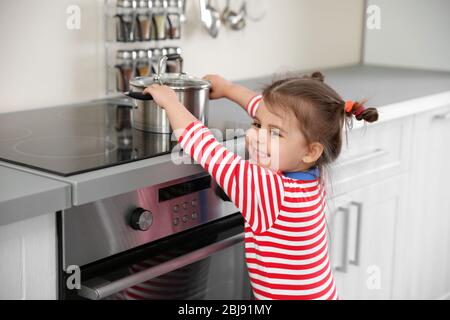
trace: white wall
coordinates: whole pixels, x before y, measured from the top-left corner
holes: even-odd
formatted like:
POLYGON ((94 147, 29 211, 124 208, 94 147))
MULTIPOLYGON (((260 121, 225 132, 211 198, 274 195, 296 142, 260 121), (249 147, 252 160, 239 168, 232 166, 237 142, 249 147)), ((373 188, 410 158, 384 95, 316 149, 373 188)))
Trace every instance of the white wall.
MULTIPOLYGON (((0 112, 34 108, 49 105, 65 104, 102 97, 105 92, 105 57, 103 41, 103 0, 0 0, 0 112), (75 3, 82 8, 81 30, 73 31, 66 29, 67 7, 75 3)), ((363 0, 250 0, 255 1, 267 1, 269 12, 262 22, 249 22, 248 27, 242 32, 221 31, 218 39, 212 39, 200 26, 197 0, 188 0, 188 22, 180 43, 184 51, 185 71, 200 76, 206 73, 219 73, 231 79, 240 79, 270 74, 277 71, 318 68, 359 63, 362 42, 363 0)), ((216 5, 223 9, 226 0, 215 0, 216 5)), ((240 1, 236 0, 235 6, 239 7, 240 1)))
POLYGON ((104 91, 104 74, 103 70, 104 60, 103 47, 101 39, 102 33, 100 18, 102 17, 100 1, 84 0, 41 0, 37 1, 29 0, 0 0, 0 112, 21 109, 25 109, 42 106, 65 103, 72 101, 84 100, 98 96, 104 91), (82 27, 80 31, 71 31, 67 29, 66 24, 67 15, 66 10, 69 4, 79 4, 82 11, 82 27))
POLYGON ((364 61, 371 64, 391 65, 450 71, 450 1, 446 0, 369 0, 367 5, 378 5, 381 10, 381 30, 367 30, 366 35, 364 61))

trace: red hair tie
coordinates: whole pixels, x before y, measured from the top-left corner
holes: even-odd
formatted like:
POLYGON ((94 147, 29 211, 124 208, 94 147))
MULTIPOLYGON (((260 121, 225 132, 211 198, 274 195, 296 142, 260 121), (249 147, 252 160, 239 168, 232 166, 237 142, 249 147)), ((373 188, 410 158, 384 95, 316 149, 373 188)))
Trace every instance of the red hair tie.
POLYGON ((359 109, 358 107, 354 113, 355 117, 357 117, 363 113, 366 109, 364 106, 360 106, 359 109))
POLYGON ((366 109, 363 105, 359 106, 354 112, 353 111, 355 104, 355 102, 351 100, 349 100, 345 102, 345 112, 347 113, 354 113, 352 114, 356 117, 360 116, 366 109))
POLYGON ((348 113, 352 112, 352 110, 354 106, 355 102, 351 100, 347 100, 345 103, 345 107, 344 108, 346 113, 348 113))

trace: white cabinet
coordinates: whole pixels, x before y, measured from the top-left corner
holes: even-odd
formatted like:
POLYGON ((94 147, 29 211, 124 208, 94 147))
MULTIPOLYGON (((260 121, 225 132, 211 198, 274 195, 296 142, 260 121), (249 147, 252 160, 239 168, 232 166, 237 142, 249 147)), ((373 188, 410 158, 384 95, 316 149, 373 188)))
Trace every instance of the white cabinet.
POLYGON ((391 299, 392 291, 397 220, 399 213, 405 210, 405 205, 412 130, 412 116, 399 119, 375 124, 349 132, 348 143, 339 159, 332 169, 331 182, 328 189, 332 198, 328 202, 327 218, 329 227, 330 251, 333 270, 339 295, 343 299, 391 299))
POLYGON ((450 191, 449 187, 450 175, 450 106, 425 114, 417 115, 414 124, 414 134, 411 140, 412 144, 411 171, 409 177, 409 190, 408 207, 406 211, 400 213, 397 227, 395 276, 394 289, 394 298, 401 299, 431 299, 450 298, 450 191))
POLYGON ((402 175, 381 181, 345 194, 329 201, 328 219, 330 232, 330 252, 333 270, 340 299, 390 299, 391 295, 393 271, 395 233, 397 214, 402 210, 404 198, 406 176, 402 175))
POLYGON ((412 116, 389 121, 372 124, 353 130, 348 133, 348 143, 344 140, 342 152, 337 161, 332 165, 331 178, 332 183, 329 187, 330 193, 337 195, 340 193, 352 190, 408 171, 409 169, 409 164, 412 129, 412 116))
POLYGON ((55 214, 51 213, 6 225, 0 226, 0 299, 57 299, 57 258, 56 227, 55 214))

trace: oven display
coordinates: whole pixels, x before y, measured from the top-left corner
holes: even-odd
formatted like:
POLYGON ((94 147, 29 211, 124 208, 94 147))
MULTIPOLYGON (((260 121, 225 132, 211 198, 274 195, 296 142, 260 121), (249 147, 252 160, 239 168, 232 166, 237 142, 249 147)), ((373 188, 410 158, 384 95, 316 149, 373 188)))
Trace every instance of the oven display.
POLYGON ((159 189, 159 202, 167 201, 175 198, 183 196, 203 190, 207 189, 211 187, 211 176, 207 176, 205 177, 189 181, 174 185, 159 189))

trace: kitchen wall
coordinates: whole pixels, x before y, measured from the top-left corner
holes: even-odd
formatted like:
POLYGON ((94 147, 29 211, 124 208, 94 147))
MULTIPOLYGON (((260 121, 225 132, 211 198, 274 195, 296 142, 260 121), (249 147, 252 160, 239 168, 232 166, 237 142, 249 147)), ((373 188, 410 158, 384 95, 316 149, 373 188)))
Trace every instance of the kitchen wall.
MULTIPOLYGON (((62 104, 102 97, 105 92, 105 57, 103 39, 103 0, 17 0, 0 2, 0 68, 0 112, 4 112, 62 104), (69 6, 75 4, 81 8, 81 30, 69 30, 66 26, 68 15, 66 11, 69 6)), ((267 6, 268 10, 265 19, 259 22, 249 22, 247 28, 240 33, 222 29, 218 39, 212 39, 201 27, 199 20, 198 0, 187 0, 189 22, 179 43, 184 51, 185 71, 200 76, 206 73, 219 73, 233 80, 253 77, 291 70, 306 70, 359 63, 361 59, 362 33, 364 5, 364 0, 249 0, 260 6, 267 6)), ((225 0, 215 0, 215 5, 224 9, 225 0)), ((240 7, 240 0, 231 3, 236 8, 240 7)))
POLYGON ((450 25, 449 15, 450 11, 450 1, 446 0, 369 0, 368 5, 378 5, 381 13, 381 30, 366 30, 366 35, 364 61, 371 64, 391 65, 450 71, 450 43, 449 39, 450 25))

